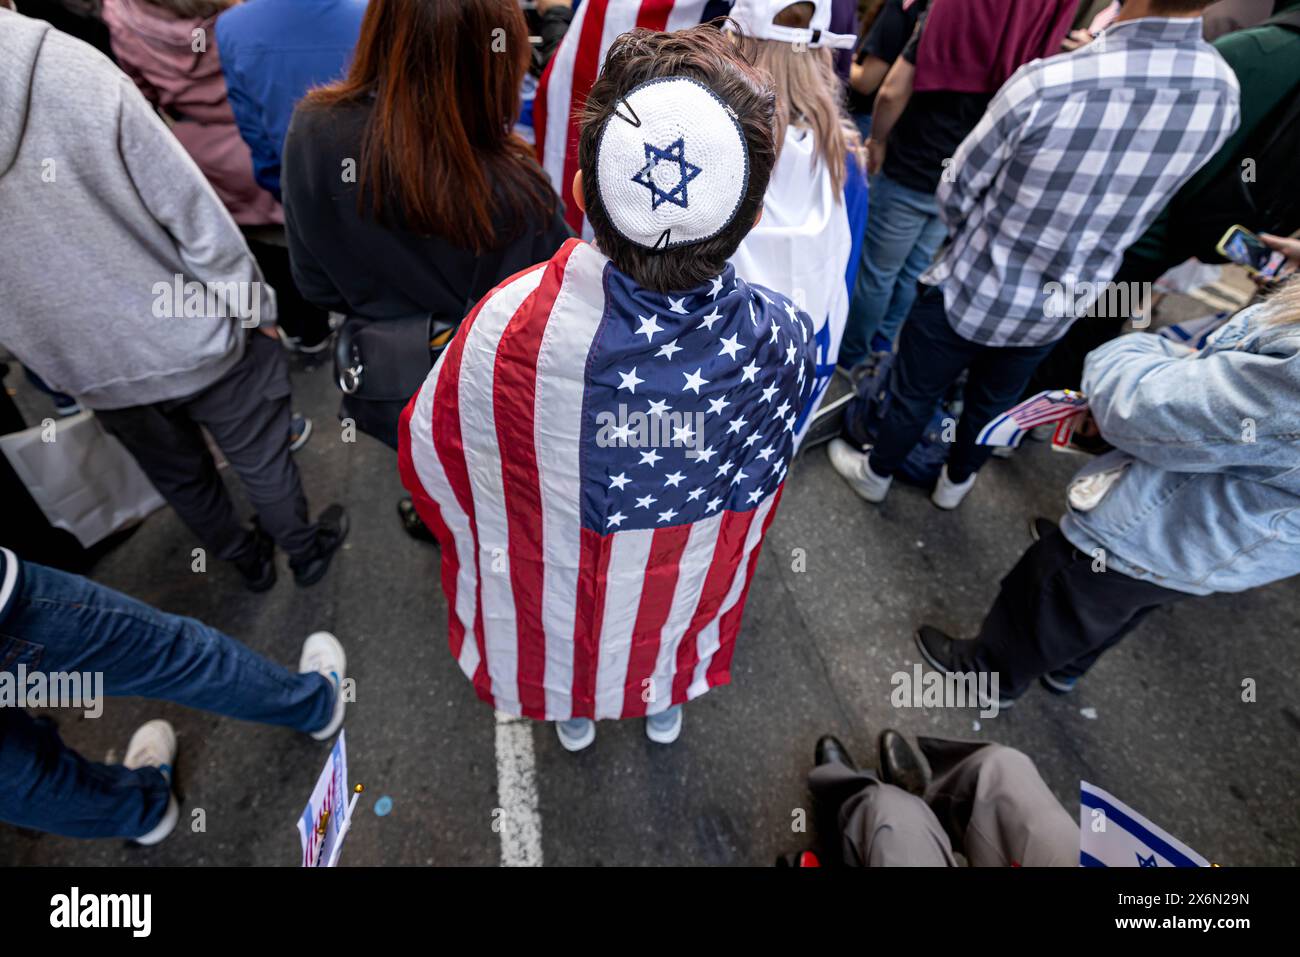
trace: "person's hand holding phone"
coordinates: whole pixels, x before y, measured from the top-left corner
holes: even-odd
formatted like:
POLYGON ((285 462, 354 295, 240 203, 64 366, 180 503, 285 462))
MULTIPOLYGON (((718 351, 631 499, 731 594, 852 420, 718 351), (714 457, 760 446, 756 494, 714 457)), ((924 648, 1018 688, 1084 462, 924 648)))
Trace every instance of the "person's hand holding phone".
POLYGON ((1285 262, 1271 277, 1267 277, 1260 280, 1262 284, 1272 284, 1294 275, 1300 267, 1300 239, 1275 236, 1271 234, 1264 233, 1259 236, 1263 243, 1276 252, 1282 253, 1286 258, 1285 262))

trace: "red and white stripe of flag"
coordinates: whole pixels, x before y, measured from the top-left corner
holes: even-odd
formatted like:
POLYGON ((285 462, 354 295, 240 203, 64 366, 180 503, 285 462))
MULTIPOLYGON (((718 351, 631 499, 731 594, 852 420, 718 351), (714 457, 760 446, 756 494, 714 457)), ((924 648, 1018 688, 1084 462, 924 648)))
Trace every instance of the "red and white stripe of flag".
POLYGON ((508 714, 551 720, 573 717, 618 718, 656 713, 729 681, 732 653, 760 546, 779 500, 779 487, 752 510, 717 514, 691 525, 601 534, 582 527, 580 463, 585 363, 603 316, 599 293, 606 258, 586 243, 571 239, 551 261, 508 278, 473 311, 403 415, 399 467, 419 513, 440 541, 451 651, 481 697, 508 714), (552 305, 563 297, 563 322, 550 323, 552 305))
POLYGON ((543 73, 534 104, 535 142, 539 160, 564 203, 566 220, 577 234, 591 239, 589 226, 573 199, 572 186, 578 163, 577 141, 580 117, 586 98, 614 38, 637 27, 660 31, 673 31, 699 24, 708 0, 582 0, 566 34, 543 73))

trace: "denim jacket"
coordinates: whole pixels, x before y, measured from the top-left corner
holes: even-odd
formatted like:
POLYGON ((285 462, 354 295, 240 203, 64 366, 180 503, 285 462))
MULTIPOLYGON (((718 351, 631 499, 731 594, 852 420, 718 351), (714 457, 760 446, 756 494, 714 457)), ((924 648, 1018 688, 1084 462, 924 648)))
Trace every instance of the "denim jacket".
POLYGON ((1089 354, 1082 383, 1101 434, 1117 449, 1086 466, 1074 480, 1112 468, 1124 470, 1094 508, 1084 511, 1071 507, 1062 521, 1063 534, 1082 552, 1104 549, 1106 568, 1192 595, 1241 591, 1300 573, 1300 323, 1280 324, 1263 322, 1265 305, 1245 309, 1217 331, 1200 352, 1152 334, 1126 334, 1089 354))

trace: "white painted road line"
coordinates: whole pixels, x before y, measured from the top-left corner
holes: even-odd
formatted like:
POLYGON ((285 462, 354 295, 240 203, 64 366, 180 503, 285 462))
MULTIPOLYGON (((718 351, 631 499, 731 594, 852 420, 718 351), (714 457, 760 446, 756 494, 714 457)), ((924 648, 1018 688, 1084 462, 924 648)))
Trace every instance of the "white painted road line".
POLYGON ((533 743, 533 720, 526 718, 516 718, 497 711, 496 716, 495 739, 499 802, 501 811, 497 822, 501 843, 501 865, 508 867, 537 867, 543 864, 541 834, 533 743))

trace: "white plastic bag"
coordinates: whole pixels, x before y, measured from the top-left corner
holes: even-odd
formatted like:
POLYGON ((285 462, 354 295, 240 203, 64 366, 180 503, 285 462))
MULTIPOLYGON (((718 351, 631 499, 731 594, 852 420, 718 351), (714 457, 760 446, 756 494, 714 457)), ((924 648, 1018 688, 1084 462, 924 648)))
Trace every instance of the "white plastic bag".
POLYGON ((0 436, 0 449, 50 523, 73 534, 83 546, 89 548, 117 530, 141 520, 165 503, 128 451, 101 427, 91 411, 84 411, 74 416, 0 436))

